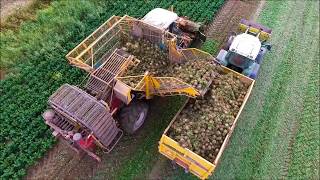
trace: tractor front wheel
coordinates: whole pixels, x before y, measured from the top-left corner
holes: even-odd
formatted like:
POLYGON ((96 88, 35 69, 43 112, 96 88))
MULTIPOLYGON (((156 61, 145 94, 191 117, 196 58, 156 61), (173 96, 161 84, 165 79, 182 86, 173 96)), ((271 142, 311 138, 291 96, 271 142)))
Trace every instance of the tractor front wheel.
POLYGON ((149 107, 147 103, 144 101, 139 101, 138 100, 131 102, 129 105, 122 108, 119 115, 120 120, 120 124, 122 128, 126 133, 130 134, 134 134, 143 124, 147 116, 148 111, 149 107))

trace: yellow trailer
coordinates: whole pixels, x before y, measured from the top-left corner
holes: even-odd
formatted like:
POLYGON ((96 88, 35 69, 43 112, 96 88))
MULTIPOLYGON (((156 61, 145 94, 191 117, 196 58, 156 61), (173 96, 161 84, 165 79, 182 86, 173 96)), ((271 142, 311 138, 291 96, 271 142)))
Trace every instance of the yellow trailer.
POLYGON ((159 142, 159 152, 183 168, 187 171, 195 175, 201 179, 206 179, 213 173, 215 169, 218 164, 222 154, 228 144, 230 138, 235 127, 239 117, 249 97, 253 87, 255 80, 254 80, 232 70, 228 68, 222 66, 223 70, 227 73, 232 73, 238 77, 243 82, 249 86, 246 95, 238 113, 233 123, 229 132, 226 136, 216 158, 213 162, 210 162, 199 155, 186 148, 181 147, 178 142, 168 136, 168 131, 173 123, 179 115, 182 110, 187 103, 189 99, 187 99, 184 105, 178 112, 165 130, 159 142))

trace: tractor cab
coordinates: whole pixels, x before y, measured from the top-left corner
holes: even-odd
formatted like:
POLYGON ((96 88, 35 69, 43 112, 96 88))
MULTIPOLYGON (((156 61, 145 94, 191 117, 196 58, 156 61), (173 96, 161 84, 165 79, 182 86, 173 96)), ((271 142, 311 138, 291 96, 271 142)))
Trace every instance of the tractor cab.
POLYGON ((263 58, 266 52, 271 49, 271 45, 266 43, 267 39, 271 36, 271 30, 260 25, 246 20, 241 20, 240 26, 240 30, 245 31, 238 35, 231 35, 229 38, 227 43, 219 53, 217 57, 218 61, 223 65, 227 67, 245 75, 253 79, 256 78, 263 58))
POLYGON ((185 17, 180 17, 175 13, 171 11, 165 9, 159 8, 155 8, 145 15, 142 19, 142 21, 148 24, 152 25, 165 31, 168 31, 176 35, 177 35, 178 40, 177 42, 177 46, 181 48, 185 48, 195 46, 200 43, 205 41, 206 37, 203 32, 203 28, 201 24, 202 23, 197 23, 192 21, 185 17))
POLYGON ((225 58, 229 62, 228 67, 237 71, 242 71, 247 68, 254 63, 256 58, 258 55, 260 51, 261 45, 261 43, 257 37, 244 33, 237 36, 233 39, 233 41, 225 58))

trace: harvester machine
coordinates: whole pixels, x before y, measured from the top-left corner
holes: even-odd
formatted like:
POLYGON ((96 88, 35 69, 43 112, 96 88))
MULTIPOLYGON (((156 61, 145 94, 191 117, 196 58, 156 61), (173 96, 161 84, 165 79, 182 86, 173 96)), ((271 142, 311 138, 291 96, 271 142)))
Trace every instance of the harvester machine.
POLYGON ((206 37, 204 34, 204 29, 203 24, 199 22, 195 22, 191 21, 188 17, 180 17, 175 13, 172 11, 167 10, 160 8, 155 8, 145 15, 142 19, 142 21, 159 28, 163 30, 165 30, 176 35, 177 39, 177 45, 182 48, 185 48, 198 45, 198 44, 206 41, 206 37))
MULTIPOLYGON (((201 91, 195 87, 172 75, 167 77, 159 77, 152 73, 147 71, 142 74, 128 74, 130 68, 138 68, 141 61, 121 47, 121 39, 129 37, 146 40, 166 52, 168 60, 172 63, 182 63, 188 61, 194 61, 200 59, 205 59, 212 62, 214 58, 210 54, 194 48, 182 48, 178 42, 181 36, 172 33, 166 28, 161 28, 149 22, 153 20, 154 14, 163 11, 158 9, 141 20, 136 19, 126 15, 122 17, 114 16, 110 18, 72 50, 66 56, 70 63, 75 66, 88 72, 87 81, 81 87, 65 84, 58 89, 48 100, 49 108, 43 115, 46 123, 53 131, 53 135, 61 138, 77 152, 85 152, 92 157, 99 161, 102 159, 94 153, 94 146, 102 148, 104 152, 110 152, 123 134, 123 131, 129 134, 135 133, 142 125, 146 118, 148 111, 148 104, 146 100, 156 96, 165 96, 182 95, 194 98, 204 94, 205 90, 201 91), (133 78, 137 83, 134 85, 129 85, 126 81, 133 78)), ((168 27, 178 19, 174 13, 165 11, 166 13, 175 16, 168 16, 168 19, 162 19, 168 24, 164 27, 168 27)), ((211 82, 207 82, 208 87, 211 82)))

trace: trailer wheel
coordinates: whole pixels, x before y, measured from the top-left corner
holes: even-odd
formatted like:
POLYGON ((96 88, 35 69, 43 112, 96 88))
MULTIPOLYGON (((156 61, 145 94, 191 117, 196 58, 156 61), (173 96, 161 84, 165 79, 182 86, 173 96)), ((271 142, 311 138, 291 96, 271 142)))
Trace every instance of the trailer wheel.
POLYGON ((148 111, 149 107, 147 103, 143 101, 134 101, 129 104, 129 105, 122 108, 119 115, 120 120, 120 124, 122 128, 126 133, 130 134, 134 134, 143 124, 147 116, 148 111))

